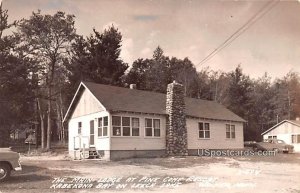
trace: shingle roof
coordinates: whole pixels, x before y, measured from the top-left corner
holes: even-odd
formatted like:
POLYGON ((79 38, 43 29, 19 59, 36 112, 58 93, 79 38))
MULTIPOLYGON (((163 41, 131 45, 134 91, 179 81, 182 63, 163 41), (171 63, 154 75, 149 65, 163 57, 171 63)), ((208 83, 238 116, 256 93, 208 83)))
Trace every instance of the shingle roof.
MULTIPOLYGON (((161 93, 132 89, 106 85, 93 83, 89 82, 83 82, 83 83, 108 111, 119 111, 134 112, 145 113, 162 114, 166 114, 166 95, 161 93)), ((232 121, 245 122, 245 120, 240 117, 224 107, 224 106, 213 101, 189 98, 185 97, 186 113, 188 116, 211 119, 232 121)))

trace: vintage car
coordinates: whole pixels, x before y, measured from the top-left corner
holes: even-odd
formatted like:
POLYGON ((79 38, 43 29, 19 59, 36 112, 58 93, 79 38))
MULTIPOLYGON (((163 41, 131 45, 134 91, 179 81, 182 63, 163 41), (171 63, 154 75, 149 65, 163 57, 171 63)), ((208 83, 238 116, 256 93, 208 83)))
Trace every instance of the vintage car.
POLYGON ((20 157, 19 153, 13 151, 9 148, 0 148, 0 182, 5 180, 10 177, 11 172, 12 170, 17 171, 21 171, 22 169, 20 162, 20 157))
POLYGON ((294 150, 294 146, 292 145, 286 144, 283 140, 277 139, 266 139, 262 142, 246 142, 244 143, 245 147, 248 147, 253 148, 254 151, 273 151, 287 153, 292 153, 294 150))

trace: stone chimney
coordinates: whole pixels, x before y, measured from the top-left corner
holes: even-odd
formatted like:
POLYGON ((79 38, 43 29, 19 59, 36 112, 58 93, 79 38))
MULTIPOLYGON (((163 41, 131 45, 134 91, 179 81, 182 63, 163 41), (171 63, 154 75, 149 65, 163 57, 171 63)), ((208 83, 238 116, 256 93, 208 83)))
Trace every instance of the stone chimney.
POLYGON ((172 83, 168 84, 166 98, 166 110, 167 114, 166 135, 166 147, 168 155, 188 155, 187 146, 187 138, 186 117, 185 112, 184 91, 184 86, 174 81, 172 83))
POLYGON ((130 84, 130 89, 136 89, 136 84, 130 84))

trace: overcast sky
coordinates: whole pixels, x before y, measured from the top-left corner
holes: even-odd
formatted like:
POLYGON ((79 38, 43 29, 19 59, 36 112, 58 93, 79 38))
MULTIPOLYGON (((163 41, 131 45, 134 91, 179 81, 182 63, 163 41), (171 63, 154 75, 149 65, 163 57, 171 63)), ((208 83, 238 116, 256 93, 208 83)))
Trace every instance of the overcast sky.
POLYGON ((197 65, 204 58, 215 49, 247 21, 265 5, 267 1, 235 1, 175 0, 106 0, 19 0, 2 0, 4 8, 9 10, 9 20, 28 18, 32 12, 39 9, 44 13, 54 13, 59 10, 76 16, 76 25, 78 34, 89 35, 95 27, 99 32, 112 23, 119 28, 123 35, 123 39, 121 56, 124 61, 130 64, 138 58, 152 57, 153 51, 159 44, 167 56, 173 56, 180 58, 188 57, 196 66, 198 70, 207 66, 215 70, 231 71, 240 63, 244 71, 252 77, 260 77, 266 72, 273 77, 282 77, 291 70, 300 72, 300 3, 296 1, 284 1, 279 3, 228 46, 203 65, 197 65))

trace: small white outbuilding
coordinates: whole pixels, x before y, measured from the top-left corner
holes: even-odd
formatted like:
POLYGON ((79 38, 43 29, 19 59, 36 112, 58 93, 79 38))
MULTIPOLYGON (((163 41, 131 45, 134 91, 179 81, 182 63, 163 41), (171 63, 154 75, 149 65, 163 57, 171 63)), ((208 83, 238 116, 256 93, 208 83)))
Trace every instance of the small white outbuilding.
POLYGON ((283 140, 288 144, 290 144, 294 146, 294 151, 296 152, 300 152, 300 120, 296 119, 298 120, 284 120, 277 124, 272 127, 261 134, 262 135, 263 135, 263 140, 273 138, 283 140))

